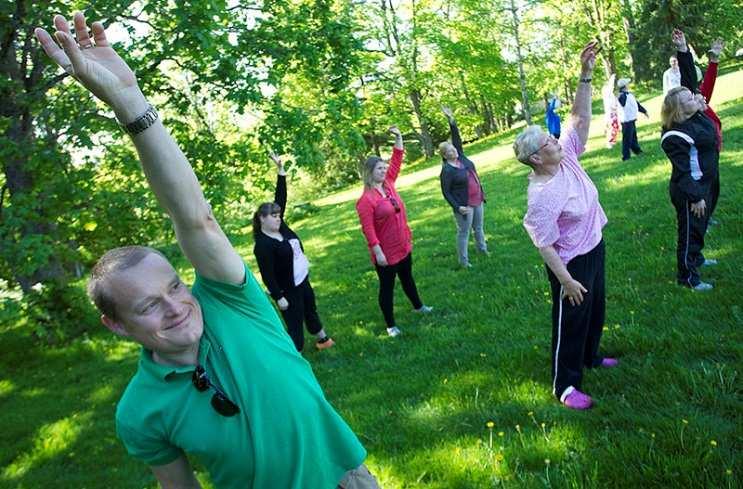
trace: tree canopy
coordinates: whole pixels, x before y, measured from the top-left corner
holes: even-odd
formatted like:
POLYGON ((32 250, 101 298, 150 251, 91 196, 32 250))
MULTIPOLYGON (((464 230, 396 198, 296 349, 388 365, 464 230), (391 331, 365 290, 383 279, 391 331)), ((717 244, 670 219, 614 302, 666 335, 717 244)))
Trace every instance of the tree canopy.
POLYGON ((387 144, 386 127, 394 123, 402 129, 412 154, 433 156, 435 145, 448 136, 440 105, 453 106, 467 141, 507 129, 514 121, 537 114, 548 91, 569 101, 577 68, 574 53, 592 37, 602 42, 603 79, 613 72, 656 86, 671 50, 669 39, 673 27, 681 26, 700 55, 714 37, 740 42, 743 20, 735 0, 712 0, 702 3, 689 0, 580 0, 568 3, 549 0, 300 0, 239 2, 223 0, 146 1, 114 0, 33 3, 27 0, 0 0, 0 133, 0 278, 8 289, 20 289, 27 298, 45 297, 43 309, 67 310, 80 301, 61 292, 69 281, 81 276, 105 249, 126 244, 168 242, 171 231, 147 189, 131 146, 112 115, 49 62, 32 34, 35 27, 48 25, 55 13, 77 8, 113 30, 117 48, 136 71, 144 92, 149 95, 194 167, 217 214, 237 232, 255 199, 267 186, 266 148, 291 156, 292 164, 311 175, 318 186, 329 189, 357 178, 357 165, 367 154, 380 153, 387 144))

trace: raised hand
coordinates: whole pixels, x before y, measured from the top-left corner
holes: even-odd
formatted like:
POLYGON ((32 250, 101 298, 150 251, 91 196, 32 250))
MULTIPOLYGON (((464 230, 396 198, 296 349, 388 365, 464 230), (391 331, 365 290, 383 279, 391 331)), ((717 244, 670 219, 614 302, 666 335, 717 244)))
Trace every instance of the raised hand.
POLYGON ((599 42, 595 40, 590 42, 585 46, 580 55, 582 71, 582 75, 587 75, 591 74, 594 68, 596 60, 596 55, 599 49, 599 42))
POLYGON ((36 36, 48 56, 94 95, 112 108, 123 123, 130 122, 146 109, 146 102, 138 86, 135 74, 114 50, 109 45, 103 25, 98 21, 91 24, 92 40, 89 32, 84 15, 78 12, 73 15, 76 39, 72 35, 68 21, 62 15, 56 15, 53 21, 56 30, 54 34, 56 44, 48 32, 42 28, 35 28, 36 36))
POLYGON ((270 158, 280 171, 284 166, 282 161, 279 155, 272 151, 271 152, 270 150, 269 155, 270 158))
POLYGON ((400 129, 395 125, 389 127, 388 132, 395 136, 397 138, 403 137, 402 136, 400 129))
POLYGON ((452 110, 450 107, 446 106, 442 106, 441 109, 444 114, 448 119, 452 120, 454 119, 454 115, 452 110))
POLYGON ((685 34, 679 28, 674 28, 671 38, 673 44, 676 48, 676 50, 680 52, 684 52, 688 51, 687 43, 686 41, 685 34))
POLYGON ((719 62, 719 58, 721 53, 723 49, 723 43, 722 39, 716 39, 712 44, 708 52, 708 57, 711 62, 719 62))

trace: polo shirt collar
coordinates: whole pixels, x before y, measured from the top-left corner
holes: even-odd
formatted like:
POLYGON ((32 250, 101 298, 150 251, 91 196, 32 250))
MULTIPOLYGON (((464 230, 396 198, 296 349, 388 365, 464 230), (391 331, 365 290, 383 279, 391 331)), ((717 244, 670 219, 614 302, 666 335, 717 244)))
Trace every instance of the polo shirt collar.
MULTIPOLYGON (((147 375, 159 380, 168 381, 174 375, 187 373, 190 374, 194 371, 195 365, 189 365, 180 366, 172 365, 166 365, 155 362, 152 358, 152 350, 142 347, 139 364, 139 369, 147 375)), ((204 334, 202 336, 199 344, 198 363, 204 366, 208 354, 211 348, 211 344, 204 334)))

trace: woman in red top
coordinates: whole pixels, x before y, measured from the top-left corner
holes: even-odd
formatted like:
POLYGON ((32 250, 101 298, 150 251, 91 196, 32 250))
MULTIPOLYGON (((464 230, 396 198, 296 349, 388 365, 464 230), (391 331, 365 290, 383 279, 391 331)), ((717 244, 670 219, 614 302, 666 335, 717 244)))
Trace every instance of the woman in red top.
POLYGON ((365 238, 380 281, 379 296, 378 300, 387 326, 387 333, 392 337, 398 336, 401 332, 395 323, 393 309, 393 295, 396 276, 400 278, 401 284, 415 311, 423 313, 431 312, 431 308, 423 304, 419 296, 412 273, 412 235, 408 226, 405 206, 395 188, 395 182, 400 172, 404 152, 402 136, 397 126, 392 126, 389 131, 395 138, 393 153, 389 163, 380 157, 374 156, 368 158, 361 169, 365 189, 355 205, 365 238))

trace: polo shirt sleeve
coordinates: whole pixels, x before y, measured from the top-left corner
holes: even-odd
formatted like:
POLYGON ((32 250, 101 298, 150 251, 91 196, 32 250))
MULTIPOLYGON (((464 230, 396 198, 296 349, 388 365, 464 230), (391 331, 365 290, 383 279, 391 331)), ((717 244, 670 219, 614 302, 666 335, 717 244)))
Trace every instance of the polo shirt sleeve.
POLYGON ((199 301, 205 314, 220 319, 211 325, 212 331, 216 331, 220 324, 228 325, 243 324, 256 328, 263 328, 267 331, 284 336, 288 339, 282 323, 268 296, 253 275, 249 268, 245 265, 245 277, 243 283, 238 285, 223 283, 203 277, 197 273, 192 292, 199 301), (236 319, 238 323, 231 322, 236 319), (232 318, 228 322, 227 318, 232 318))
POLYGON ((130 455, 138 459, 151 466, 157 466, 169 464, 184 454, 182 450, 170 444, 165 440, 156 436, 156 434, 146 434, 127 425, 117 418, 116 421, 116 429, 117 435, 124 445, 130 455))
POLYGON ((557 242, 560 236, 560 231, 558 225, 559 212, 553 207, 541 205, 529 206, 523 221, 523 225, 532 241, 537 248, 541 248, 552 245, 557 242))

